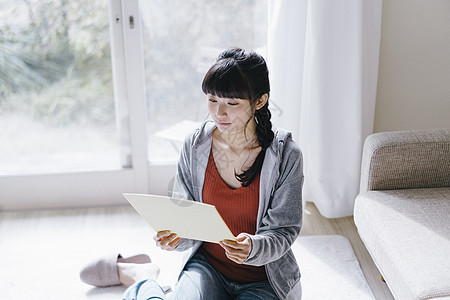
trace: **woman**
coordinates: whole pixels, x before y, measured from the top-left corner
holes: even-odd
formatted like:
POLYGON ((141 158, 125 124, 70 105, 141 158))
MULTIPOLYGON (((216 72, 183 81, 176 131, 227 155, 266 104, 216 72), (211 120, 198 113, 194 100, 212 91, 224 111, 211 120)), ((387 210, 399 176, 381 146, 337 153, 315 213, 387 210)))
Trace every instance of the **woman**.
MULTIPOLYGON (((303 180, 301 151, 291 138, 291 134, 280 129, 272 130, 268 106, 270 88, 266 63, 260 55, 255 52, 234 48, 223 52, 206 74, 201 88, 207 96, 208 107, 212 120, 204 122, 185 142, 181 152, 174 189, 174 197, 214 204, 236 238, 234 242, 227 240, 216 244, 184 239, 168 231, 159 232, 153 237, 160 248, 166 250, 185 251, 185 264, 173 293, 169 295, 169 299, 301 299, 300 272, 291 249, 292 244, 300 233, 302 218, 302 186, 303 180)), ((136 282, 128 288, 123 299, 165 299, 164 292, 153 279, 141 280, 133 275, 126 276, 126 264, 117 264, 122 283, 136 282)), ((146 276, 155 279, 159 270, 153 270, 154 276, 146 276)))

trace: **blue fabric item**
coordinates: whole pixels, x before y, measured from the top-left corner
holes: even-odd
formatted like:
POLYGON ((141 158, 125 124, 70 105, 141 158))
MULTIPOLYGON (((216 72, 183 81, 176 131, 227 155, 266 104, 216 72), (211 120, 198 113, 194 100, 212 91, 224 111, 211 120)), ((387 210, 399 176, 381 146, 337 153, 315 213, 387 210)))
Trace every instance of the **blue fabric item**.
POLYGON ((155 299, 162 300, 166 299, 164 292, 160 286, 154 280, 148 279, 149 280, 144 280, 136 283, 132 285, 124 292, 123 296, 123 300, 142 300, 155 299))
POLYGON ((123 295, 123 300, 145 300, 154 299, 187 300, 199 300, 203 299, 226 300, 230 299, 249 300, 277 300, 278 298, 267 280, 258 282, 242 284, 234 282, 228 280, 211 266, 207 259, 202 255, 197 252, 186 265, 173 292, 166 297, 161 287, 154 280, 146 280, 136 283, 128 288, 123 295))

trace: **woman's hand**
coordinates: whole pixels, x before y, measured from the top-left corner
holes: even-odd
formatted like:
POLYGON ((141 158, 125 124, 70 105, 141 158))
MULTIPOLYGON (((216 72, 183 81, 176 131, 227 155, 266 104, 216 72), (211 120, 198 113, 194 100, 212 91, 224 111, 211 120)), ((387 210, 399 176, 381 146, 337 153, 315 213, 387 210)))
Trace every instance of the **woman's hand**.
POLYGON ((180 244, 181 240, 175 233, 171 233, 169 230, 160 231, 159 230, 154 237, 155 243, 156 241, 156 246, 160 247, 163 250, 171 251, 173 250, 180 244))
POLYGON ((224 240, 219 243, 225 250, 226 255, 229 259, 238 264, 243 264, 249 255, 252 248, 251 240, 246 234, 241 233, 236 237, 236 241, 224 240))

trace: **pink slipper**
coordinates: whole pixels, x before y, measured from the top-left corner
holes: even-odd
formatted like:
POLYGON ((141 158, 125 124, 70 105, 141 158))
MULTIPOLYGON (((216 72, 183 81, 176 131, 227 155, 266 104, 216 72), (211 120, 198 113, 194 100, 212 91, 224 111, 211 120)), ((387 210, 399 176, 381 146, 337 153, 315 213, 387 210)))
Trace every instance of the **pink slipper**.
POLYGON ((117 253, 98 258, 94 260, 85 266, 80 272, 80 277, 81 281, 87 284, 92 285, 98 287, 104 287, 117 285, 121 285, 117 268, 117 262, 130 263, 150 263, 151 261, 149 256, 144 254, 140 254, 124 258, 119 254, 117 253))

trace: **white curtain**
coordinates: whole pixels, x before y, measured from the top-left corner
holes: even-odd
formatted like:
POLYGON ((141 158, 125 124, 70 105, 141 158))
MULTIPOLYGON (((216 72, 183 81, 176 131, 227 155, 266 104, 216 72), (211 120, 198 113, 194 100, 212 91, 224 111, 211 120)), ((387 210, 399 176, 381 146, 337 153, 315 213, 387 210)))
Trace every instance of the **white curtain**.
POLYGON ((305 201, 314 202, 322 215, 328 218, 334 218, 352 215, 354 200, 359 191, 360 165, 363 142, 366 136, 372 133, 375 107, 381 25, 381 14, 382 0, 269 0, 269 26, 267 59, 269 67, 271 84, 271 100, 275 109, 274 124, 292 131, 303 152, 305 181, 303 193, 305 201))

